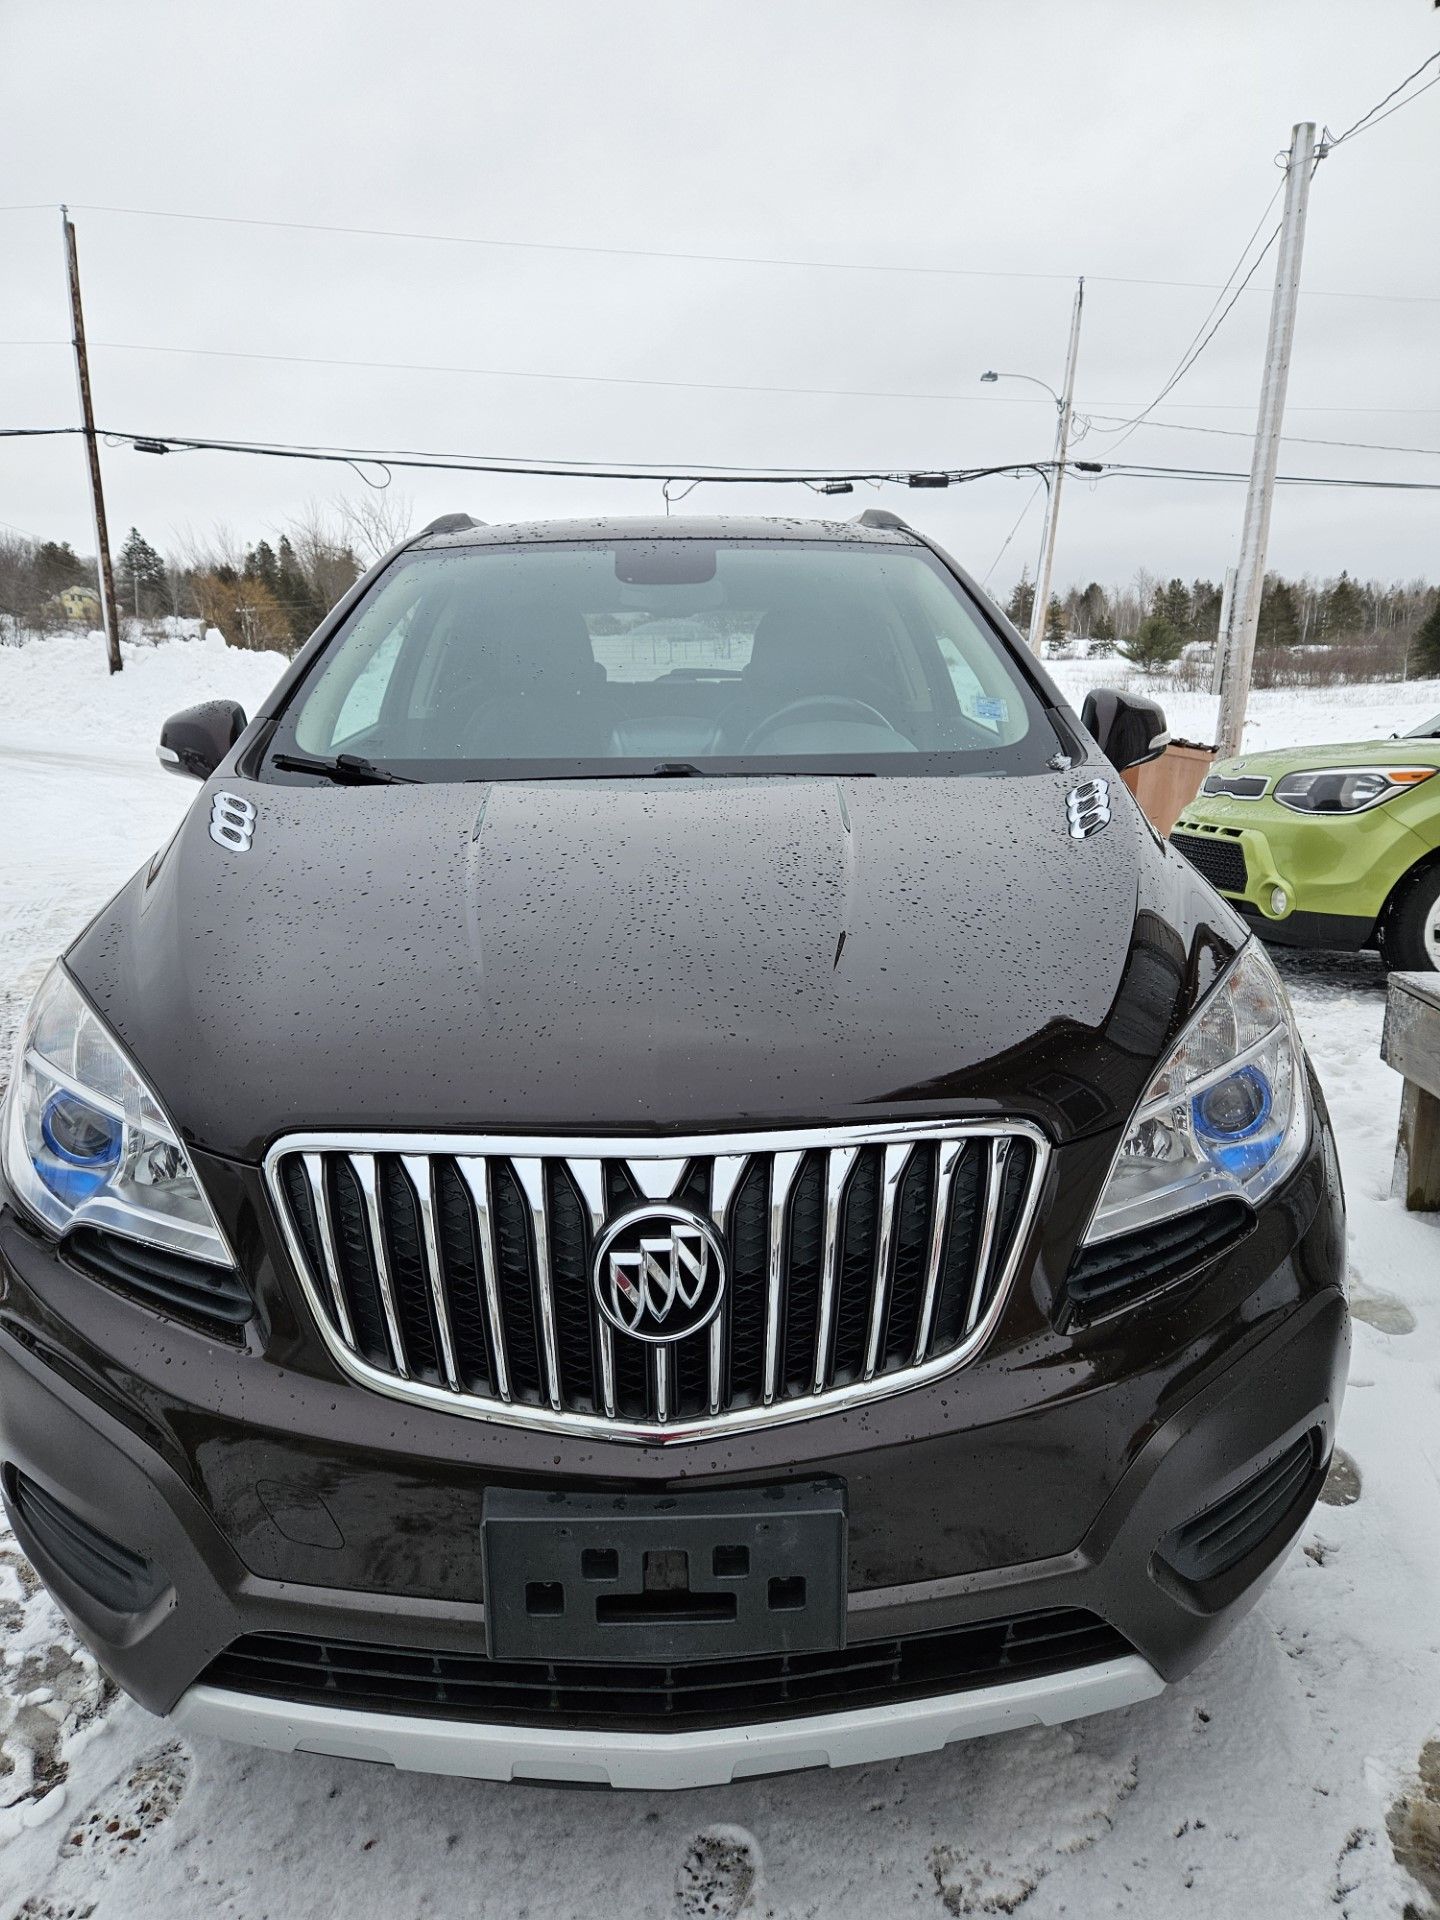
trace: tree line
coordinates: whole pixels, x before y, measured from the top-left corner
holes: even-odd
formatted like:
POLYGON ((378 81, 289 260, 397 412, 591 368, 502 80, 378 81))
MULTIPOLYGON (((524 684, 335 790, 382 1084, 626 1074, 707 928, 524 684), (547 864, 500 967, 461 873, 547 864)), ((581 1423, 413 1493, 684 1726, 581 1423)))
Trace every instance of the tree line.
MULTIPOLYGON (((158 635, 169 621, 192 621, 218 630, 233 647, 294 652, 372 561, 410 532, 409 503, 398 500, 311 509, 267 538, 243 546, 223 528, 203 539, 185 535, 165 554, 137 528, 131 526, 112 564, 121 618, 158 635)), ((55 631, 78 620, 98 625, 98 576, 94 557, 77 555, 67 542, 39 541, 0 529, 0 638, 55 631), (93 609, 76 600, 67 588, 92 596, 93 609)))
MULTIPOLYGON (((409 502, 381 495, 327 509, 314 506, 274 534, 245 547, 222 529, 201 542, 187 535, 165 554, 132 526, 115 561, 116 594, 123 614, 141 623, 190 618, 217 629, 232 646, 294 652, 368 564, 410 532, 409 502)), ((1257 685, 1307 678, 1358 680, 1440 675, 1440 589, 1420 579, 1397 583, 1361 581, 1344 571, 1330 579, 1266 577, 1262 597, 1254 671, 1257 685)), ((1150 673, 1171 667, 1191 648, 1213 647, 1218 635, 1223 591, 1212 579, 1162 579, 1141 567, 1127 585, 1106 587, 1094 580, 1050 596, 1044 636, 1053 655, 1083 643, 1091 655, 1112 652, 1150 673)), ((63 542, 39 541, 0 530, 0 635, 52 631, 75 618, 61 597, 68 588, 96 590, 96 565, 63 542)), ((1035 590, 1026 570, 1010 595, 1004 610, 1023 633, 1029 629, 1035 590)))
MULTIPOLYGON (((1361 582, 1344 570, 1335 578, 1290 580, 1272 573, 1264 581, 1256 643, 1255 681, 1261 685, 1302 675, 1307 665, 1320 677, 1363 679, 1440 674, 1440 589, 1420 579, 1402 583, 1361 582), (1323 652, 1323 659, 1302 660, 1323 652)), ((1160 671, 1178 661, 1190 646, 1213 647, 1218 637, 1223 595, 1214 580, 1160 579, 1141 567, 1127 586, 1107 589, 1095 581, 1049 598, 1044 635, 1052 654, 1084 640, 1091 655, 1113 651, 1146 671, 1160 671)), ((1029 631, 1035 590, 1026 570, 1011 594, 1004 610, 1022 631, 1029 631)))

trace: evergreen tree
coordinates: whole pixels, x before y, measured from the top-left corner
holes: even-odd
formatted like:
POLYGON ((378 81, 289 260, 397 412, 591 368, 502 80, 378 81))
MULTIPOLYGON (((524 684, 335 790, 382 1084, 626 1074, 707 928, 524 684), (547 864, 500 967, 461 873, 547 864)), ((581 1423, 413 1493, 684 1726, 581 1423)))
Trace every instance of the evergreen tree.
POLYGON ((1194 639, 1212 643, 1218 636, 1219 621, 1223 598, 1221 589, 1210 580, 1196 580, 1191 587, 1191 631, 1194 639))
POLYGON ((1092 580, 1077 598, 1077 625, 1080 631, 1088 637, 1097 633, 1097 624, 1107 612, 1107 600, 1103 589, 1098 582, 1092 580))
POLYGON ((1022 633, 1028 633, 1033 614, 1035 591, 1028 575, 1028 568, 1024 568, 1004 610, 1008 617, 1022 633))
POLYGON ((1184 643, 1183 636, 1162 614, 1153 612, 1141 622, 1136 634, 1132 639, 1120 645, 1119 651, 1126 660, 1148 673, 1158 672, 1178 658, 1184 643))
POLYGON ((1063 644, 1067 636, 1065 622, 1064 610, 1058 595, 1052 593, 1047 606, 1044 633, 1044 641, 1057 646, 1063 644))
POLYGON ((1414 670, 1423 675, 1440 677, 1440 600, 1417 630, 1413 645, 1413 656, 1414 670))
POLYGON ((164 607, 166 594, 166 570, 163 558, 132 525, 119 556, 116 577, 116 591, 122 610, 139 615, 156 613, 164 607))
POLYGON ((1094 618, 1091 626, 1089 652, 1091 657, 1107 657, 1114 652, 1116 635, 1114 619, 1108 603, 1102 594, 1100 607, 1094 618))
POLYGON ((1190 592, 1179 577, 1171 579, 1163 589, 1157 587, 1152 602, 1151 613, 1160 618, 1181 637, 1182 641, 1189 636, 1192 624, 1192 606, 1190 592))
POLYGON ((1277 575, 1266 576, 1262 590, 1261 605, 1257 630, 1257 647, 1263 649, 1287 648, 1296 645, 1299 639, 1299 623, 1294 592, 1290 585, 1277 575))
POLYGON ((274 552, 267 541, 262 539, 245 557, 244 573, 246 578, 261 581, 273 594, 278 592, 278 566, 274 552))
POLYGON ((1320 638, 1327 642, 1339 642, 1363 632, 1365 623, 1365 608, 1361 592, 1345 570, 1327 591, 1323 602, 1320 638))

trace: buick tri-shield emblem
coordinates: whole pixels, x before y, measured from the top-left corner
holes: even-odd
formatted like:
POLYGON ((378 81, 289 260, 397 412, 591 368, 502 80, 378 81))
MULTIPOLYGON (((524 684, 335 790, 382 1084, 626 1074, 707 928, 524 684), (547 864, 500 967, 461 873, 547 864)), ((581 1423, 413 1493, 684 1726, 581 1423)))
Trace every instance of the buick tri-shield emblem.
POLYGON ((717 1313, 727 1282, 724 1250, 712 1225, 699 1214, 676 1204, 652 1204, 633 1208, 612 1221, 597 1240, 592 1263, 592 1284, 600 1310, 612 1327, 630 1337, 654 1344, 674 1343, 703 1328, 717 1313))

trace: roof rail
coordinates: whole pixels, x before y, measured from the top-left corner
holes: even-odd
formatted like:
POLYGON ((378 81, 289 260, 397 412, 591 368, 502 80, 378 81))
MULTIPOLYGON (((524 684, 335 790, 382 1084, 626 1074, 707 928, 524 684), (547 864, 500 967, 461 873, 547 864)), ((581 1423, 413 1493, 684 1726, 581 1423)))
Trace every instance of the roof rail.
POLYGON ((434 534, 448 534, 477 528, 486 524, 461 511, 436 517, 413 538, 418 539, 434 534))
POLYGON ((879 530, 899 530, 909 532, 915 531, 900 516, 888 509, 871 507, 861 512, 852 523, 879 530))

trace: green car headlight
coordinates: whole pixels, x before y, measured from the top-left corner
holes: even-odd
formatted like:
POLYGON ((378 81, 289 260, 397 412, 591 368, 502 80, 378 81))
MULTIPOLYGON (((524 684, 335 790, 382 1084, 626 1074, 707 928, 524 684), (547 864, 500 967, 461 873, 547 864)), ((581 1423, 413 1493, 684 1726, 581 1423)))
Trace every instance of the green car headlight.
POLYGON ((1392 767, 1338 768, 1288 773, 1275 785, 1273 799, 1294 811, 1313 814, 1345 814, 1367 810, 1432 777, 1435 768, 1398 766, 1392 767))

